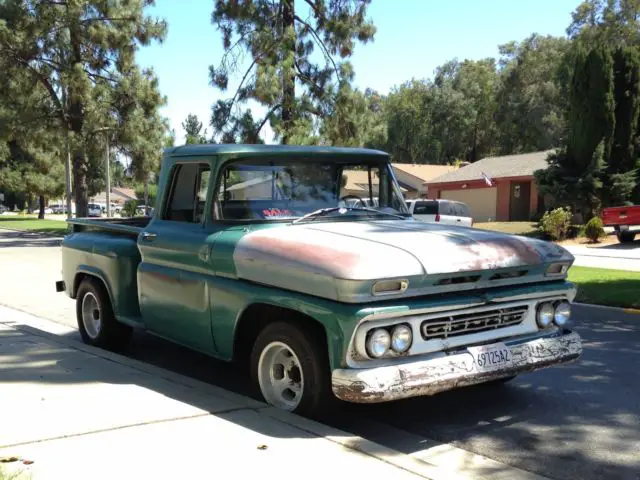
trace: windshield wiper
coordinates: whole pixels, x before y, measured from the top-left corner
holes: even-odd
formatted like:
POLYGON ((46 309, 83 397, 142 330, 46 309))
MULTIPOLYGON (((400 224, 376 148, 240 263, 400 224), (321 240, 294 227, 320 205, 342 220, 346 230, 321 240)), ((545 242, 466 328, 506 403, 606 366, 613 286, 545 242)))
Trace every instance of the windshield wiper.
POLYGON ((292 223, 299 223, 303 221, 322 216, 333 212, 342 210, 353 211, 362 211, 374 213, 380 215, 392 216, 396 218, 405 219, 406 217, 399 215, 386 212, 382 212, 372 208, 352 207, 331 207, 317 210, 309 213, 293 221, 292 223))

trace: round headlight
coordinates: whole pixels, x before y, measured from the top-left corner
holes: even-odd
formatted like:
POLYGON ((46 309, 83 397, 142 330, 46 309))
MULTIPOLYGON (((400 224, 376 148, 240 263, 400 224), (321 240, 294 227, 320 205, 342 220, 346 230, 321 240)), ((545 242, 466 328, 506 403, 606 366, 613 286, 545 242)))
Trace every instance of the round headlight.
POLYGON ((562 301, 555 307, 554 322, 559 326, 564 326, 569 321, 571 314, 571 307, 570 302, 562 301))
POLYGON ((544 303, 539 306, 536 319, 538 326, 542 328, 546 328, 553 322, 554 318, 555 310, 552 304, 548 303, 544 303))
POLYGON ((366 343, 366 348, 369 355, 373 358, 379 358, 385 355, 389 349, 391 341, 391 338, 388 331, 384 329, 376 329, 370 334, 368 339, 366 343))
POLYGON ((392 331, 391 338, 391 347, 395 352, 399 353, 403 353, 407 351, 410 347, 412 343, 412 333, 411 328, 404 324, 396 326, 392 331))

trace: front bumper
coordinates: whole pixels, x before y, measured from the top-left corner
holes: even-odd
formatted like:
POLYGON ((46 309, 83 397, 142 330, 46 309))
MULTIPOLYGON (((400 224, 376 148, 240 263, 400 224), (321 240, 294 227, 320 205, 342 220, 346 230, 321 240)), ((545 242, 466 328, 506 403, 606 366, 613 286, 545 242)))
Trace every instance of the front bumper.
POLYGON ((579 334, 569 331, 564 331, 552 336, 543 337, 530 340, 505 342, 510 347, 513 360, 511 367, 490 371, 481 371, 470 353, 466 350, 433 359, 413 361, 400 364, 364 369, 337 369, 332 372, 332 388, 335 395, 341 400, 358 403, 376 403, 418 396, 431 395, 456 388, 485 382, 576 360, 582 354, 582 344, 579 334))

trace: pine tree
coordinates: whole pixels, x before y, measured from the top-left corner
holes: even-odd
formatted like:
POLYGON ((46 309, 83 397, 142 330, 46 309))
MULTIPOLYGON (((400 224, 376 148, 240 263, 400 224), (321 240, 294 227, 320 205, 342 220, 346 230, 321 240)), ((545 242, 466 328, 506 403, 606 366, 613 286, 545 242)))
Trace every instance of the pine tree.
POLYGON ((242 2, 235 0, 217 0, 212 17, 213 24, 222 32, 225 53, 218 67, 210 66, 210 82, 223 91, 228 90, 230 77, 241 72, 239 83, 231 99, 218 101, 213 107, 211 121, 215 136, 221 137, 222 141, 257 140, 264 125, 269 122, 277 137, 284 143, 299 143, 314 133, 320 118, 333 109, 340 87, 330 88, 335 83, 350 82, 353 77, 351 66, 346 59, 352 54, 356 41, 366 42, 372 39, 376 29, 366 17, 366 9, 371 0, 306 0, 299 2, 292 0, 249 0, 242 2), (251 100, 266 107, 268 112, 260 119, 254 119, 250 111, 242 109, 241 105, 251 100), (245 52, 249 54, 249 65, 243 70, 241 59, 245 52), (324 59, 324 64, 315 63, 316 48, 324 59))
POLYGON ((202 144, 207 143, 206 136, 206 129, 202 133, 203 123, 198 119, 197 115, 189 114, 183 123, 182 122, 182 127, 185 131, 186 135, 185 140, 185 144, 202 144))
POLYGON ((597 48, 587 52, 580 47, 577 53, 571 89, 568 142, 566 148, 551 157, 549 168, 545 171, 536 172, 537 183, 542 194, 550 194, 558 204, 573 205, 585 220, 591 218, 601 206, 603 180, 605 173, 607 160, 610 156, 615 122, 613 59, 611 53, 605 48, 597 48))
POLYGON ((605 181, 608 187, 603 193, 603 205, 608 206, 622 205, 630 203, 632 193, 637 184, 638 160, 638 143, 640 139, 638 135, 640 108, 640 50, 636 46, 618 48, 614 53, 614 79, 615 113, 616 120, 610 156, 607 161, 607 168, 605 181))
POLYGON ((143 156, 154 151, 151 145, 163 137, 157 132, 157 108, 164 101, 157 92, 157 83, 151 71, 140 72, 135 63, 135 52, 138 45, 145 45, 154 39, 162 40, 166 27, 164 22, 144 15, 144 7, 153 4, 153 0, 133 0, 125 2, 84 1, 46 2, 34 0, 6 0, 0 4, 0 65, 3 75, 22 86, 22 92, 37 83, 45 95, 46 101, 39 106, 38 115, 56 119, 61 130, 67 134, 72 156, 74 190, 77 214, 82 216, 87 214, 88 187, 90 164, 86 153, 87 145, 95 140, 95 129, 106 127, 114 129, 119 142, 129 150, 137 165, 144 166, 143 156))

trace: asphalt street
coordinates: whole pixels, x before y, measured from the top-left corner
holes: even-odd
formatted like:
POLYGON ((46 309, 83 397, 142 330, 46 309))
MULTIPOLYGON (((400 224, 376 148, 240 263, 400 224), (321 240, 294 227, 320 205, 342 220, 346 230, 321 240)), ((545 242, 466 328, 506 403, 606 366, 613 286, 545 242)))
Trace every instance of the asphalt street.
MULTIPOLYGON (((325 423, 419 458, 439 444, 450 445, 526 470, 555 479, 640 479, 640 315, 604 308, 576 306, 574 310, 575 328, 584 338, 584 355, 577 363, 524 375, 505 385, 472 387, 434 396, 369 406, 343 404, 335 415, 325 423)), ((55 292, 52 282, 60 278, 59 248, 56 241, 29 235, 0 232, 0 303, 67 325, 75 327, 74 302, 55 292)), ((144 333, 137 333, 128 356, 243 394, 253 395, 243 374, 233 367, 144 333)))

